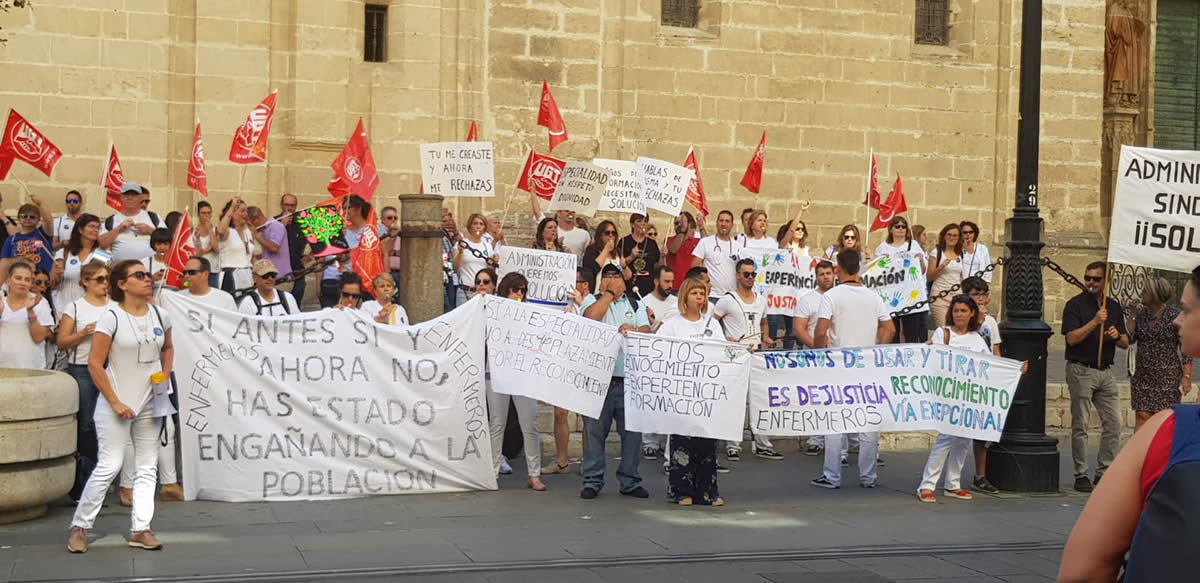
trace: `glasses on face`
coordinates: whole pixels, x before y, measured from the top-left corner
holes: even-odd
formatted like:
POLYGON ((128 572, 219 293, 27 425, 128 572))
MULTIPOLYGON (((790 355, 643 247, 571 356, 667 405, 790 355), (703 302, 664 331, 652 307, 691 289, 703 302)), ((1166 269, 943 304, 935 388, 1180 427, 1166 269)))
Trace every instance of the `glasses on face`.
POLYGON ((488 279, 478 279, 474 281, 476 286, 490 285, 493 283, 492 280, 488 279))
POLYGON ((989 296, 989 292, 981 291, 970 292, 970 297, 975 298, 985 298, 989 296))
POLYGON ((523 286, 518 286, 520 287, 516 287, 512 288, 512 292, 515 293, 519 293, 523 295, 527 293, 527 287, 523 286))
POLYGON ((608 236, 609 235, 615 236, 618 233, 614 230, 603 231, 602 235, 608 236))
POLYGON ((898 224, 891 227, 894 229, 903 230, 907 230, 907 225, 898 224))
POLYGON ((393 216, 384 216, 383 219, 385 221, 395 221, 397 217, 393 216))
POLYGON ((345 299, 346 298, 357 298, 358 294, 349 292, 342 291, 344 292, 341 292, 341 298, 345 299))
POLYGON ((268 272, 268 273, 260 275, 259 276, 260 278, 265 279, 274 280, 277 276, 277 272, 268 272))
POLYGON ((739 275, 744 278, 749 279, 753 278, 756 276, 756 272, 752 271, 750 272, 740 272, 739 275))
POLYGON ((40 216, 35 214, 21 214, 20 213, 19 218, 23 220, 36 220, 40 218, 40 216))
POLYGON ((182 271, 183 276, 188 277, 194 276, 205 272, 201 270, 197 269, 186 269, 182 271))
POLYGON ((842 240, 856 240, 857 237, 854 235, 844 235, 842 240))
POLYGON ((145 271, 136 271, 138 272, 133 272, 126 275, 126 279, 131 278, 136 279, 140 281, 145 281, 151 279, 151 275, 145 271))
POLYGON ((804 228, 798 226, 793 229, 796 232, 804 232, 804 228))
POLYGON ((1101 282, 1104 280, 1104 276, 1091 276, 1085 275, 1084 280, 1088 282, 1101 282))
POLYGON ((970 230, 964 230, 960 233, 963 235, 974 235, 976 231, 970 230))
POLYGON ((93 278, 90 280, 98 283, 103 284, 107 282, 107 276, 97 276, 93 278))
POLYGON ((81 199, 80 199, 69 198, 65 200, 66 203, 71 204, 77 204, 82 202, 81 199))

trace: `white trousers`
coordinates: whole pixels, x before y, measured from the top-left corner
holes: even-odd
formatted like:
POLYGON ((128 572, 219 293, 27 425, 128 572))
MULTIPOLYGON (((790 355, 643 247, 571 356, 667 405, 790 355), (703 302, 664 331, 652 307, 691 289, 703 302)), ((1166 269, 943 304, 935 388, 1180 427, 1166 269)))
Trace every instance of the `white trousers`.
POLYGON ((652 447, 661 451, 666 451, 665 446, 667 435, 663 434, 645 433, 642 433, 642 442, 643 448, 652 447))
POLYGON ((94 419, 98 442, 98 457, 97 464, 84 489, 72 520, 72 526, 91 529, 104 501, 108 487, 120 471, 126 454, 125 443, 132 436, 135 470, 132 490, 131 533, 149 529, 154 510, 154 498, 158 445, 159 422, 151 416, 152 408, 149 404, 132 420, 119 418, 105 399, 101 398, 97 403, 94 419))
MULTIPOLYGON (((167 416, 167 442, 164 446, 161 437, 161 419, 156 419, 155 424, 160 433, 156 438, 158 450, 157 477, 160 484, 174 484, 178 482, 177 476, 175 424, 172 416, 167 416)), ((125 443, 125 459, 121 471, 121 487, 129 488, 135 479, 134 445, 131 437, 125 443)))
MULTIPOLYGON (((879 445, 879 432, 874 432, 858 434, 860 445, 858 460, 860 483, 868 486, 876 483, 877 479, 876 465, 879 445)), ((823 471, 824 477, 834 485, 841 486, 841 465, 842 451, 846 444, 848 435, 844 434, 826 435, 825 444, 823 471)))
MULTIPOLYGON (((857 444, 859 440, 858 434, 848 434, 848 439, 844 441, 841 452, 841 456, 844 457, 848 456, 849 444, 857 444)), ((821 435, 807 437, 807 444, 819 446, 823 448, 825 445, 825 436, 821 435)))
POLYGON ((489 412, 489 424, 494 471, 498 474, 510 400, 516 410, 523 437, 523 447, 525 455, 528 475, 532 477, 541 475, 541 445, 537 422, 538 404, 537 400, 527 397, 493 392, 490 381, 487 381, 487 397, 489 412))
POLYGON ((945 472, 944 486, 946 490, 960 490, 962 470, 968 454, 972 449, 972 440, 968 438, 939 434, 937 439, 930 452, 918 491, 925 490, 934 491, 944 468, 945 472))

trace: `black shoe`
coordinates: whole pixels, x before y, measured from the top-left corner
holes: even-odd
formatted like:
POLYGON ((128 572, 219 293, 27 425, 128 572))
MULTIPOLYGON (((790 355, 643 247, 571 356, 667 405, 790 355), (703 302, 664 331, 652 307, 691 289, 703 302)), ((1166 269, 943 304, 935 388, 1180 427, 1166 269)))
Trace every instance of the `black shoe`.
POLYGON ((973 489, 979 492, 990 494, 998 494, 1000 490, 988 481, 986 477, 980 477, 974 478, 973 489))
POLYGON ((1089 493, 1093 491, 1094 487, 1092 483, 1087 476, 1079 476, 1075 478, 1074 489, 1080 492, 1089 493))
POLYGON ((594 488, 590 487, 584 487, 580 493, 580 498, 587 500, 595 499, 598 494, 598 490, 594 488))
POLYGON ((760 448, 754 445, 753 452, 755 456, 760 458, 777 461, 785 459, 783 458, 785 457, 770 448, 760 448))
POLYGON ((1098 487, 1098 485, 1101 479, 1103 474, 1098 473, 1095 477, 1093 483, 1093 487, 1098 487))
POLYGON ((809 444, 804 453, 808 456, 815 456, 819 455, 823 453, 823 447, 815 444, 809 444))
POLYGON ((645 446, 643 449, 643 459, 652 461, 657 459, 657 448, 650 446, 645 446))
POLYGON ((716 466, 716 470, 714 470, 718 473, 726 474, 731 472, 730 468, 729 468, 718 463, 716 466))
POLYGON ((728 449, 726 458, 730 461, 740 461, 740 451, 733 449, 728 449))
POLYGON ((839 486, 834 484, 827 479, 822 475, 810 481, 810 484, 817 487, 828 489, 839 489, 839 486))
POLYGON ((647 490, 642 486, 638 486, 632 490, 619 492, 622 495, 629 496, 642 499, 648 498, 649 494, 647 490))

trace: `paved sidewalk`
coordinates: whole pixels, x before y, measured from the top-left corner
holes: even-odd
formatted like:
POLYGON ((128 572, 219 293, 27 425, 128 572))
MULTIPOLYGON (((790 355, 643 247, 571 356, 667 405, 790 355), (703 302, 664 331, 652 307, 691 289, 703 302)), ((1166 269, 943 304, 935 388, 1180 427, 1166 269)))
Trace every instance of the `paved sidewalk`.
MULTIPOLYGON (((72 507, 57 506, 43 519, 0 527, 0 581, 70 580, 226 574, 230 579, 274 572, 309 573, 303 580, 346 580, 351 574, 338 569, 360 569, 366 580, 392 580, 407 573, 425 573, 413 581, 464 567, 473 571, 439 580, 537 581, 546 580, 593 581, 742 580, 791 582, 920 580, 1045 581, 1057 569, 1057 553, 1087 498, 1078 494, 980 496, 969 502, 941 498, 937 504, 919 504, 914 493, 925 457, 923 452, 887 453, 878 489, 859 489, 854 465, 847 471, 843 490, 821 490, 807 483, 820 472, 820 457, 806 457, 792 449, 781 463, 752 458, 731 464, 733 473, 720 476, 721 491, 730 504, 723 508, 683 507, 667 504, 661 462, 644 461, 641 469, 652 498, 642 501, 618 495, 613 481, 593 502, 578 499, 578 475, 547 476, 548 493, 526 490, 521 469, 502 478, 499 492, 381 497, 332 502, 242 503, 159 503, 154 527, 167 547, 159 553, 127 549, 128 509, 116 505, 115 495, 99 517, 87 555, 70 555, 64 550, 72 507), (989 545, 1041 545, 1029 553, 989 552, 989 545), (710 559, 715 564, 660 564, 681 558, 710 559), (668 577, 674 571, 711 574, 703 579, 668 577), (805 573, 833 570, 829 578, 798 578, 805 573), (939 558, 940 554, 973 549, 977 552, 939 558), (739 577, 718 577, 718 573, 740 573, 739 577), (876 578, 850 579, 852 573, 876 578)), ((1063 455, 1063 485, 1070 486, 1069 456, 1063 455)))

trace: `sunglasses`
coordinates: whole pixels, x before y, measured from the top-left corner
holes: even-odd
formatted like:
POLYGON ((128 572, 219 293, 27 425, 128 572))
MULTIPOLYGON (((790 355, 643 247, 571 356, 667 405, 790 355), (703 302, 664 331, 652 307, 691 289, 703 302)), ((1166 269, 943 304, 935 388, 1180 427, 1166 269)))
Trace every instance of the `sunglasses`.
POLYGON ((891 227, 894 229, 907 230, 907 225, 898 224, 891 227))
POLYGON ((517 293, 526 294, 527 292, 527 287, 523 286, 518 286, 520 287, 515 287, 510 291, 517 293))
POLYGON ((975 233, 975 231, 971 230, 965 230, 960 233, 963 235, 974 235, 975 233))
POLYGON ((148 272, 144 271, 138 271, 136 272, 128 273, 124 279, 133 278, 142 281, 150 280, 152 277, 148 272))
POLYGON ((82 203, 81 199, 75 199, 69 198, 64 201, 69 204, 74 203, 82 203))
POLYGON ((749 279, 753 278, 756 276, 756 272, 751 271, 753 272, 740 272, 739 275, 744 278, 749 279))
POLYGON ((359 294, 347 292, 342 291, 344 292, 341 292, 341 297, 344 298, 357 298, 359 294))
POLYGON ((614 230, 612 231, 605 231, 601 234, 604 235, 614 235, 614 237, 617 233, 618 232, 614 230))
POLYGON ((395 216, 385 216, 384 215, 383 220, 396 220, 397 217, 395 216))
POLYGON ((208 273, 204 271, 197 269, 186 269, 182 271, 182 275, 186 277, 191 277, 203 273, 208 273))
POLYGON ((801 227, 795 227, 793 230, 796 232, 803 232, 805 228, 801 227))
POLYGON ((108 278, 107 276, 99 276, 92 278, 91 281, 94 281, 102 284, 107 282, 108 278))
POLYGON ((260 278, 265 279, 276 279, 277 275, 278 275, 277 272, 268 272, 268 273, 260 275, 259 276, 260 278))
POLYGON ((23 220, 36 220, 40 219, 40 216, 35 214, 19 214, 19 218, 23 220))
POLYGON ((1104 276, 1088 276, 1084 275, 1084 280, 1090 282, 1101 282, 1104 280, 1104 276))
POLYGON ((854 235, 844 235, 842 240, 855 240, 858 238, 854 235))
POLYGON ((618 278, 623 277, 622 274, 618 273, 610 273, 602 275, 602 278, 618 278))
POLYGON ((493 284, 493 281, 489 279, 479 279, 475 280, 475 282, 476 287, 483 285, 489 285, 493 284))

